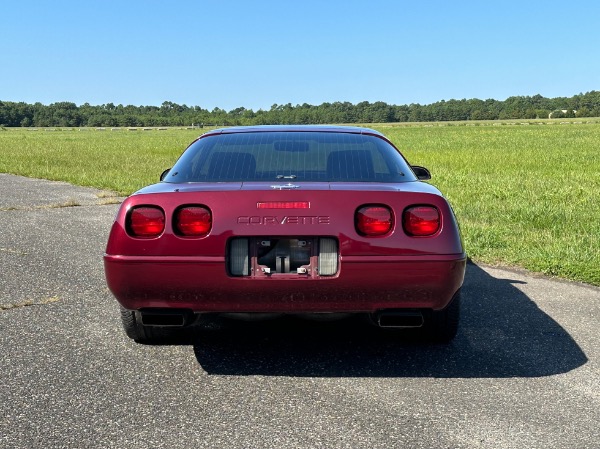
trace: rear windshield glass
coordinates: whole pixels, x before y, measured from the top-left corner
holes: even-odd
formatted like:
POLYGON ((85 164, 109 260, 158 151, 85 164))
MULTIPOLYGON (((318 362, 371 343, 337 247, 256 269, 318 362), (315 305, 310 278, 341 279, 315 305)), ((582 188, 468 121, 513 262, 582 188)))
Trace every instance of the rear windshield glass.
POLYGON ((325 132, 257 132, 247 133, 221 134, 202 138, 189 147, 171 170, 165 181, 174 183, 193 182, 272 181, 277 180, 351 182, 397 182, 414 181, 415 177, 405 160, 396 149, 383 139, 369 135, 325 132))

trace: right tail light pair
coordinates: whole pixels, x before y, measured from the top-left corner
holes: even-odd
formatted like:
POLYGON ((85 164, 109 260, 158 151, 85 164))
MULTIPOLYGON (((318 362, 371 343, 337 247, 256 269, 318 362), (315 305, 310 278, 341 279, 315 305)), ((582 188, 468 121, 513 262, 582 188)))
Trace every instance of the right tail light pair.
MULTIPOLYGON (((375 237, 387 235, 391 232, 394 226, 394 215, 392 211, 388 206, 382 205, 367 205, 359 208, 355 214, 355 226, 359 234, 369 237, 375 237)), ((441 224, 441 220, 439 210, 433 206, 421 205, 419 206, 412 206, 404 210, 402 217, 402 225, 405 233, 410 236, 419 237, 431 236, 435 234, 439 231, 441 224)))

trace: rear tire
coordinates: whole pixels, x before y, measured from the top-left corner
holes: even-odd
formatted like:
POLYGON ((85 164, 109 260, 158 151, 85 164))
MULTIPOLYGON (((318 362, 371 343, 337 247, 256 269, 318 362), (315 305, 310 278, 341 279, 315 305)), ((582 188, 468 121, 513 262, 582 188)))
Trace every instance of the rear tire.
POLYGON ((448 343, 453 340, 457 333, 460 319, 460 312, 461 292, 459 289, 455 294, 450 303, 445 309, 438 311, 433 311, 431 314, 431 318, 427 328, 429 338, 432 342, 441 344, 448 343))
POLYGON ((162 344, 182 337, 183 333, 183 329, 164 328, 156 326, 145 326, 140 322, 138 320, 135 311, 120 307, 121 320, 125 332, 128 337, 138 343, 145 344, 162 344))
POLYGON ((137 341, 141 336, 137 327, 134 311, 128 310, 120 306, 120 311, 121 319, 124 330, 126 334, 129 338, 137 341))

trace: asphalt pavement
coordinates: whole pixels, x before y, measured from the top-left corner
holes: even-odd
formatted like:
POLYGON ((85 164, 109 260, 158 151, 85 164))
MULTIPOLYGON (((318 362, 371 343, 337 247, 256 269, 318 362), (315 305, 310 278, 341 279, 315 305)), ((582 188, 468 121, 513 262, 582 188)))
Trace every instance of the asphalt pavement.
POLYGON ((426 345, 409 333, 399 337, 384 336, 358 321, 319 323, 292 320, 231 325, 198 330, 188 341, 162 346, 139 345, 126 338, 121 328, 117 305, 104 283, 102 257, 110 226, 118 207, 110 193, 59 183, 0 174, 0 448, 462 448, 600 448, 600 336, 600 288, 551 279, 516 270, 469 265, 464 288, 461 329, 450 345, 426 345))

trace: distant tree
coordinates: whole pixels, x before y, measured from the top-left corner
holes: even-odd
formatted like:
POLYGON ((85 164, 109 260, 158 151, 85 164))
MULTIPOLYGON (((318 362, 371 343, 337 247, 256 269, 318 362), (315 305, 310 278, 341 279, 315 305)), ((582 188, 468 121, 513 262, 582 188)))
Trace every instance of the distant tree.
POLYGON ((576 117, 588 117, 592 116, 591 113, 590 108, 589 110, 587 106, 582 106, 577 110, 576 117))
POLYGON ((81 126, 81 118, 79 114, 79 109, 75 103, 69 102, 58 102, 52 104, 48 107, 51 116, 52 124, 51 126, 72 127, 81 126))

